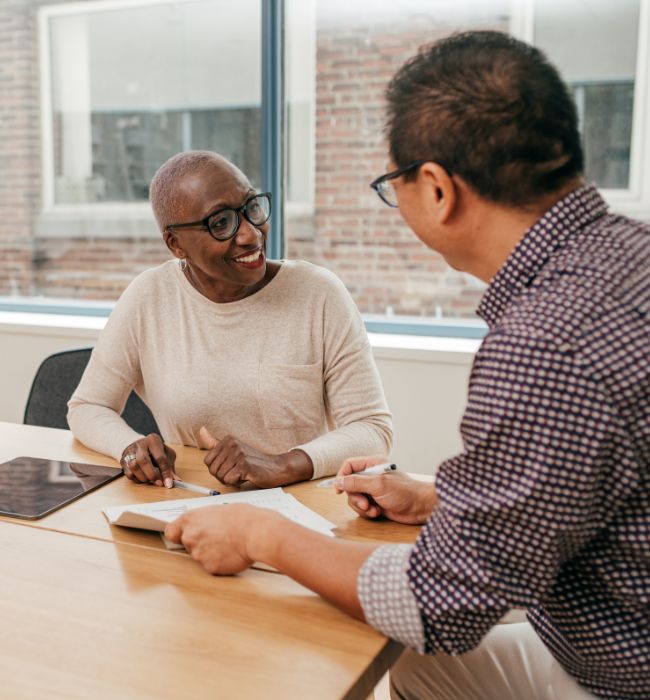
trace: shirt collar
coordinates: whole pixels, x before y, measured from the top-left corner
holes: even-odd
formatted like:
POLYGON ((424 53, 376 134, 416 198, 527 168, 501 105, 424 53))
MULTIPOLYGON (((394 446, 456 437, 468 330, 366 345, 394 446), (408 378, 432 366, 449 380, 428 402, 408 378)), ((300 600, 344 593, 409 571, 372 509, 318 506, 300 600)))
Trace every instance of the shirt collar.
POLYGON ((557 202, 528 230, 490 282, 477 309, 477 313, 490 326, 494 326, 499 320, 511 299, 534 279, 552 254, 564 245, 568 238, 578 230, 607 213, 607 205, 594 185, 586 185, 573 191, 557 202))

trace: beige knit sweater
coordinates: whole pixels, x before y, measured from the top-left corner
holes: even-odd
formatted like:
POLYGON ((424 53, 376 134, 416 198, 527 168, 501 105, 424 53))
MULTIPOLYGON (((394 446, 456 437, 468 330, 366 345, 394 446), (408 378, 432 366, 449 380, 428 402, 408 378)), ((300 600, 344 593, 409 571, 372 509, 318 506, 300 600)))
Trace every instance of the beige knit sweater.
POLYGON ((298 447, 312 457, 315 478, 334 473, 346 457, 388 453, 392 443, 391 419, 360 314, 340 280, 327 270, 305 262, 284 260, 276 276, 262 290, 240 301, 216 304, 195 290, 172 260, 139 275, 122 294, 99 339, 80 383, 69 403, 68 421, 75 436, 89 447, 119 459, 125 447, 141 436, 124 423, 119 415, 131 390, 135 389, 151 410, 166 442, 197 446, 199 429, 204 424, 216 438, 231 434, 266 454, 279 454, 298 447))

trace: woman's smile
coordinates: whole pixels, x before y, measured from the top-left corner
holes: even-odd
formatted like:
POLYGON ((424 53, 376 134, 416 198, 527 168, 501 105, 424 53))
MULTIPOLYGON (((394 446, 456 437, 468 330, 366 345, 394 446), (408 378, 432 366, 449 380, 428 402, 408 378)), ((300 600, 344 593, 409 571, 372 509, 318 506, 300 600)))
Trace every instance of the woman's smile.
POLYGON ((251 251, 247 251, 230 259, 234 262, 242 267, 249 269, 257 269, 261 267, 265 264, 266 260, 263 248, 260 246, 251 251))

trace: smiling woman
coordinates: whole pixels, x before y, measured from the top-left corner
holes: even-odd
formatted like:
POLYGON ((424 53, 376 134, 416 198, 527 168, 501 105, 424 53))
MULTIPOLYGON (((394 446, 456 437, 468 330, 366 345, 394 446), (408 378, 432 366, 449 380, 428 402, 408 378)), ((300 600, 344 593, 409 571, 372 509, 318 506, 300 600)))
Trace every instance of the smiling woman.
POLYGON ((265 251, 266 237, 269 230, 270 194, 256 194, 246 176, 225 158, 207 151, 193 151, 179 154, 169 159, 157 172, 151 184, 151 201, 155 216, 169 249, 177 259, 184 260, 183 269, 189 282, 202 294, 216 303, 232 302, 249 296, 265 286, 279 270, 279 263, 266 264, 265 251))
POLYGON ((209 448, 204 461, 211 474, 226 484, 270 487, 334 473, 345 458, 367 454, 388 454, 392 443, 391 419, 360 315, 343 284, 327 270, 302 261, 267 261, 266 250, 271 202, 270 193, 256 193, 245 174, 223 157, 207 151, 190 151, 173 156, 155 173, 150 192, 153 211, 166 244, 179 264, 170 261, 141 274, 130 284, 118 302, 94 350, 85 373, 69 404, 68 421, 75 435, 88 446, 121 460, 126 476, 140 482, 171 485, 175 454, 166 442, 209 448), (151 408, 162 435, 139 436, 118 415, 133 388, 151 408))

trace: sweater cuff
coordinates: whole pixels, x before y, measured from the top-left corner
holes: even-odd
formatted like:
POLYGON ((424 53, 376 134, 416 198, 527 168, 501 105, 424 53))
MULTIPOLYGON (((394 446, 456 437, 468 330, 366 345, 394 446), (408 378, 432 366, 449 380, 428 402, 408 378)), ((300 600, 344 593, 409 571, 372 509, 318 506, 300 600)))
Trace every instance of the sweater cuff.
POLYGON ((313 466, 313 474, 311 478, 312 480, 335 474, 325 461, 320 451, 316 449, 312 443, 300 444, 291 449, 299 449, 306 453, 309 457, 313 466))
POLYGON ((424 653, 425 644, 424 629, 418 605, 410 587, 407 573, 412 545, 386 545, 378 548, 370 555, 361 568, 357 582, 358 595, 367 623, 387 636, 402 643, 420 653, 424 653))

